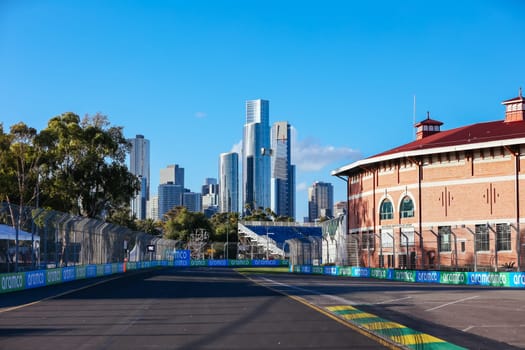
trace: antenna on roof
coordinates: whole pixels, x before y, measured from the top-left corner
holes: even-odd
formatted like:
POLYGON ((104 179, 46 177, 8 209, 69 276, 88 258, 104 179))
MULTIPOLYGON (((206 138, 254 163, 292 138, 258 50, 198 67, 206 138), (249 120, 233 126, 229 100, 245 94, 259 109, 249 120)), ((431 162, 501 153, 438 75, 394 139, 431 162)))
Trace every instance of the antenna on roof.
POLYGON ((519 96, 521 99, 522 95, 522 87, 520 87, 519 90, 519 96))
POLYGON ((430 119, 430 113, 431 112, 427 111, 427 119, 430 119))

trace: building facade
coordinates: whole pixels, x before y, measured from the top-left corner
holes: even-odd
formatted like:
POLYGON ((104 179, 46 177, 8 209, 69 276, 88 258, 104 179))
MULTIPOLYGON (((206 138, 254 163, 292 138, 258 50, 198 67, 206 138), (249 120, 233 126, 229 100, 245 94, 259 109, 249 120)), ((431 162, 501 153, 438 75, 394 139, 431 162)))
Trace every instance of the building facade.
POLYGON ((183 168, 176 164, 172 164, 174 165, 169 165, 165 168, 160 168, 160 184, 170 183, 184 187, 185 186, 184 177, 185 172, 183 168))
POLYGON ((202 207, 201 203, 202 199, 201 193, 191 192, 184 192, 183 197, 183 206, 187 208, 189 212, 193 212, 197 213, 202 211, 202 207))
POLYGON ((333 217, 333 184, 324 182, 316 181, 308 190, 308 214, 309 212, 308 221, 310 222, 314 222, 319 219, 324 218, 329 218, 333 217))
POLYGON ((271 164, 270 159, 271 155, 270 142, 269 109, 269 101, 259 99, 246 101, 246 122, 244 126, 243 140, 242 175, 242 201, 243 207, 248 206, 252 208, 270 208, 270 170, 271 164))
POLYGON ((219 208, 219 186, 216 178, 206 178, 201 190, 202 200, 201 199, 202 206, 202 210, 206 217, 211 218, 214 214, 218 212, 219 208))
POLYGON ((164 215, 171 209, 177 206, 182 206, 183 204, 184 187, 180 185, 177 185, 171 182, 166 183, 158 185, 158 220, 164 220, 164 215))
POLYGON ((128 140, 131 144, 130 157, 130 172, 139 178, 141 186, 139 193, 131 200, 131 214, 136 218, 140 220, 146 219, 147 206, 147 202, 149 199, 150 187, 150 140, 145 139, 143 135, 136 135, 136 137, 128 140))
POLYGON ((348 205, 348 234, 360 244, 359 255, 360 265, 374 267, 488 270, 523 269, 522 248, 523 236, 522 223, 525 212, 525 197, 521 190, 524 186, 525 118, 525 102, 520 90, 519 96, 503 102, 505 109, 505 119, 469 125, 441 132, 442 122, 428 118, 416 124, 416 140, 412 142, 345 166, 332 172, 335 176, 346 178, 348 205))
POLYGON ((228 153, 221 153, 219 159, 219 211, 225 213, 231 212, 232 213, 239 213, 239 158, 238 153, 232 152, 228 153))
POLYGON ((271 210, 279 216, 286 216, 291 218, 295 218, 295 166, 291 164, 291 139, 290 124, 285 121, 273 123, 271 134, 271 147, 272 151, 271 164, 271 210))

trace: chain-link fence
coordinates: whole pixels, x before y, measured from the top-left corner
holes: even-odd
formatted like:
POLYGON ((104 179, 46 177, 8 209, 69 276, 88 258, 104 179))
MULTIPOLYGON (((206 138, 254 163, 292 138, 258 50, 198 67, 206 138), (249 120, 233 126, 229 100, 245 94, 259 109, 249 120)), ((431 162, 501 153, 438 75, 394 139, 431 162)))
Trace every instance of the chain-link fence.
POLYGON ((60 212, 38 208, 25 207, 20 210, 19 206, 0 203, 0 272, 7 272, 74 265, 99 264, 125 261, 170 260, 179 243, 178 241, 164 239, 141 232, 99 220, 76 216, 60 212))

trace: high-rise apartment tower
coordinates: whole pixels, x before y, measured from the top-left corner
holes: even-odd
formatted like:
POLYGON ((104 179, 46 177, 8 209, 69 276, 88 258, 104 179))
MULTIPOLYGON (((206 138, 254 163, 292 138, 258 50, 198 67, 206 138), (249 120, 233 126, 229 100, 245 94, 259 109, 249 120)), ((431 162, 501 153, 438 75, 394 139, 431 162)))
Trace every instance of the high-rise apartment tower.
POLYGON ((291 128, 289 123, 285 121, 273 123, 271 135, 272 162, 271 183, 271 209, 279 216, 285 216, 295 218, 295 166, 291 164, 291 128))
POLYGON ((143 135, 136 135, 136 137, 128 140, 131 144, 130 157, 130 172, 139 178, 141 186, 139 193, 131 200, 131 214, 140 220, 146 219, 146 204, 149 199, 150 173, 150 140, 145 139, 143 135))
POLYGON ((309 221, 312 222, 323 217, 327 217, 329 218, 333 216, 332 212, 333 208, 333 187, 331 183, 328 183, 317 181, 309 188, 308 193, 308 203, 309 221))
POLYGON ((232 152, 228 153, 224 153, 220 154, 219 163, 219 208, 220 212, 226 212, 239 213, 239 158, 238 153, 232 152))
POLYGON ((244 126, 243 142, 242 173, 242 194, 243 198, 242 202, 243 206, 248 206, 252 208, 270 208, 270 168, 271 164, 270 159, 271 155, 270 142, 269 109, 269 101, 260 99, 246 101, 246 122, 244 126))

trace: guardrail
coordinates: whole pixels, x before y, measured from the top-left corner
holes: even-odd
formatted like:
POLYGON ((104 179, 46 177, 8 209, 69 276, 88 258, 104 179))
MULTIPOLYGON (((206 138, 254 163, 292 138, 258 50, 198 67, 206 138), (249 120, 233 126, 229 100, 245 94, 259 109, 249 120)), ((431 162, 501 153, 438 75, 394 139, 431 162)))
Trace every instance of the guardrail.
POLYGON ((228 267, 251 266, 288 266, 288 260, 228 260, 224 259, 218 260, 156 260, 152 261, 99 264, 81 265, 58 268, 30 271, 15 273, 0 274, 0 294, 10 292, 47 286, 78 280, 90 278, 106 276, 135 270, 166 266, 197 267, 209 266, 210 267, 228 267))
POLYGON ((379 268, 354 267, 346 266, 322 266, 300 265, 289 265, 290 272, 308 274, 320 274, 325 275, 380 279, 406 282, 457 285, 485 286, 517 288, 525 288, 525 272, 454 272, 431 270, 403 270, 379 268))

